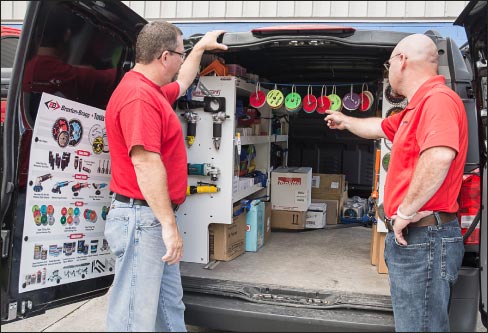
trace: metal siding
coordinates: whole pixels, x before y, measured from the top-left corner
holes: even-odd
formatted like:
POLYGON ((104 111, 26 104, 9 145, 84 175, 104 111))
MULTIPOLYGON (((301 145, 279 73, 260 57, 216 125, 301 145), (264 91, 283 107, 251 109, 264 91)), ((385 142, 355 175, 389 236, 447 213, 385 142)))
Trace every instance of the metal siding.
POLYGON ((12 18, 13 14, 13 1, 1 1, 1 19, 4 20, 9 20, 12 18))
POLYGON ((317 17, 322 17, 322 18, 331 16, 330 15, 331 3, 331 1, 313 1, 312 16, 317 17))
POLYGON ((277 13, 278 1, 260 1, 260 9, 259 11, 260 17, 269 17, 273 18, 277 17, 277 13))
POLYGON ((209 16, 209 1, 193 1, 193 7, 192 9, 193 17, 202 18, 208 18, 209 16))
POLYGON ((406 1, 387 1, 386 16, 386 17, 390 18, 397 17, 405 17, 405 13, 406 1))
POLYGON ((313 4, 314 1, 295 1, 295 17, 310 17, 312 16, 313 4))
MULTIPOLYGON (((245 1, 239 2, 225 1, 122 1, 140 15, 149 20, 159 19, 177 21, 190 21, 199 22, 203 19, 208 20, 225 18, 234 20, 253 21, 263 18, 279 21, 284 20, 318 19, 335 21, 339 18, 354 20, 358 19, 367 21, 370 17, 374 22, 380 19, 389 20, 401 20, 406 18, 419 19, 427 21, 431 18, 453 21, 458 16, 469 1, 245 1)), ((1 21, 13 21, 22 22, 27 6, 27 1, 1 1, 1 21)))
POLYGON ((177 1, 176 18, 181 18, 185 19, 188 18, 192 18, 192 1, 177 1))
MULTIPOLYGON (((177 17, 176 15, 177 1, 161 1, 160 16, 162 18, 169 19, 173 19, 177 17)), ((152 19, 150 18, 146 18, 147 20, 152 19)))
POLYGON ((280 1, 278 2, 277 11, 277 17, 286 17, 293 16, 295 8, 295 1, 280 1))
POLYGON ((406 4, 406 12, 405 16, 408 17, 425 17, 425 5, 426 1, 407 1, 406 4))

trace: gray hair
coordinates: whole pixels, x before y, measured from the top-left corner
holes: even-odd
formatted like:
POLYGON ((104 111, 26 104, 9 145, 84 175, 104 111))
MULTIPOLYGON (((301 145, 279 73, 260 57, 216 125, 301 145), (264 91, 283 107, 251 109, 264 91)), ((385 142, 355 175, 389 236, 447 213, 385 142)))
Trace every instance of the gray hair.
POLYGON ((136 63, 148 64, 160 56, 166 50, 175 50, 178 44, 177 38, 183 34, 179 28, 169 22, 161 21, 156 21, 148 23, 144 26, 137 37, 136 48, 136 63))

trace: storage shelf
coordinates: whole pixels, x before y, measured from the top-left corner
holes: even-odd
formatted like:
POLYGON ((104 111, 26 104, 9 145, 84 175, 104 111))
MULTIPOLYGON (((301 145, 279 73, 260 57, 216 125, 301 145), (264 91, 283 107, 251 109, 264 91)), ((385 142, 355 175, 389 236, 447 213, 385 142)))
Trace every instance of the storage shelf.
MULTIPOLYGON (((287 135, 273 135, 271 136, 242 136, 240 137, 241 143, 241 145, 258 144, 266 144, 272 142, 272 143, 277 142, 285 142, 289 139, 287 135)), ((234 141, 234 145, 238 145, 235 139, 234 141)))
POLYGON ((233 203, 235 203, 244 198, 250 195, 255 193, 260 190, 264 189, 261 184, 255 184, 255 185, 246 190, 233 193, 233 203))
MULTIPOLYGON (((245 81, 245 79, 240 78, 236 78, 236 86, 237 94, 240 95, 250 96, 252 93, 256 91, 256 84, 254 83, 250 83, 245 81)), ((261 86, 260 89, 262 91, 267 95, 268 89, 266 89, 261 86)))

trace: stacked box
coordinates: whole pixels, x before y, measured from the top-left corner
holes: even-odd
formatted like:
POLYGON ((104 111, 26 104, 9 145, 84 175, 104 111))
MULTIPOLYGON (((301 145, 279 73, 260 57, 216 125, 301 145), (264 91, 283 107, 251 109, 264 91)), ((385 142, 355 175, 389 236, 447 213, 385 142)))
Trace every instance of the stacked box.
POLYGON ((253 200, 250 204, 250 208, 246 216, 246 222, 245 245, 245 251, 255 252, 259 250, 264 244, 264 212, 265 206, 263 201, 257 200, 253 200))
MULTIPOLYGON (((209 238, 210 260, 216 260, 229 261, 237 257, 245 252, 246 222, 246 213, 244 210, 240 215, 233 217, 233 221, 232 224, 209 224, 209 238)), ((240 207, 234 207, 234 211, 237 211, 240 207)))

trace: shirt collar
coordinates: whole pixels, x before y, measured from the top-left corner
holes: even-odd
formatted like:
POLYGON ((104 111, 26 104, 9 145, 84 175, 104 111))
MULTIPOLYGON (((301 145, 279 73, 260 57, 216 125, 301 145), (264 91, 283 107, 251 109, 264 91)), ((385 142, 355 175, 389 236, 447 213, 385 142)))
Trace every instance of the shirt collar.
POLYGON ((411 100, 408 104, 405 109, 408 110, 414 109, 425 96, 429 91, 437 85, 441 84, 445 85, 445 77, 442 75, 437 75, 430 78, 420 86, 418 90, 415 93, 411 100))

